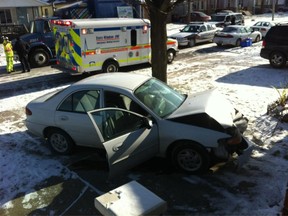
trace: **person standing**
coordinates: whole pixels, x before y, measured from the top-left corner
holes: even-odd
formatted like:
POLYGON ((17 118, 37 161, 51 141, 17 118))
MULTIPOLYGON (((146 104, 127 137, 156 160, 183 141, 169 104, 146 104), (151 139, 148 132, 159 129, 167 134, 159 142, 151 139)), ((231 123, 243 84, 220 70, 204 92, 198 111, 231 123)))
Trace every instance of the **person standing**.
POLYGON ((3 42, 4 50, 6 58, 7 66, 6 64, 6 69, 8 73, 14 72, 14 68, 13 61, 14 55, 13 50, 12 43, 10 42, 8 37, 3 37, 3 42))
POLYGON ((17 37, 16 42, 14 46, 14 49, 17 53, 19 57, 20 62, 22 67, 22 73, 27 72, 25 71, 30 72, 30 65, 28 60, 29 46, 26 42, 20 39, 20 37, 17 37))

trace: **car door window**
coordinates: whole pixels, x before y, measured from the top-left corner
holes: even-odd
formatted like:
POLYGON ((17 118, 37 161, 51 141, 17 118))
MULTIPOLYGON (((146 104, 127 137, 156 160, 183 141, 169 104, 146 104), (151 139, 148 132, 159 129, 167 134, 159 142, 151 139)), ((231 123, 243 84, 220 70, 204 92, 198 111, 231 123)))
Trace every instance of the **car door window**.
POLYGON ((201 32, 205 32, 206 31, 206 27, 204 25, 200 27, 199 31, 201 32))
POLYGON ((58 109, 60 111, 74 112, 81 113, 86 113, 89 111, 100 108, 100 98, 99 96, 100 94, 98 90, 84 90, 86 91, 81 91, 74 93, 66 98, 61 104, 58 109))
POLYGON ((108 108, 103 110, 95 112, 92 112, 91 115, 99 130, 105 142, 106 141, 120 136, 134 131, 145 126, 143 117, 134 114, 128 111, 120 110, 116 108, 108 108))
POLYGON ((132 111, 142 115, 146 116, 148 115, 147 111, 142 108, 139 104, 127 96, 116 92, 109 91, 105 91, 104 94, 104 107, 115 107, 123 109, 132 111))

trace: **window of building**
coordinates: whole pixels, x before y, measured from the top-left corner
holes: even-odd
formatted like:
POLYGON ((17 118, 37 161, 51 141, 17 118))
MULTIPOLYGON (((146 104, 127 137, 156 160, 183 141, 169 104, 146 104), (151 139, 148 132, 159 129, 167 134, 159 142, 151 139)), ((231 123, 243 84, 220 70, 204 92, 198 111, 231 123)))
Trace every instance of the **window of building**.
POLYGON ((4 9, 0 10, 0 24, 12 23, 12 19, 10 10, 8 9, 6 9, 2 10, 4 9))

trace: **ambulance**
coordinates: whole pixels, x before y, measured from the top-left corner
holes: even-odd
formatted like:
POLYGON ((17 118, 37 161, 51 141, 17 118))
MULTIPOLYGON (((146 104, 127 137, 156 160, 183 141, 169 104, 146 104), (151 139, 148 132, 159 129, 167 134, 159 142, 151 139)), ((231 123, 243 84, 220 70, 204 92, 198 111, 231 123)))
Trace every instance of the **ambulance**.
MULTIPOLYGON (((118 71, 120 67, 144 63, 151 62, 150 28, 151 28, 150 21, 146 19, 126 18, 97 18, 95 19, 84 19, 56 20, 53 24, 53 29, 56 43, 55 48, 58 67, 59 67, 73 74, 81 74, 94 71, 110 72, 114 72, 118 71)), ((168 63, 172 62, 178 51, 178 44, 176 40, 168 39, 167 44, 168 63)))

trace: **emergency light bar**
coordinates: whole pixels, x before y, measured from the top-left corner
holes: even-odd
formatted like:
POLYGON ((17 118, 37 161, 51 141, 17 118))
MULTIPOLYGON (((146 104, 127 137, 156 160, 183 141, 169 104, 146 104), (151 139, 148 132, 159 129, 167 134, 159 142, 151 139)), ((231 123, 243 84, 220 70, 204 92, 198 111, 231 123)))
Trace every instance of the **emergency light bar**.
POLYGON ((69 21, 65 20, 53 20, 53 24, 61 26, 72 26, 72 22, 68 20, 69 21))

